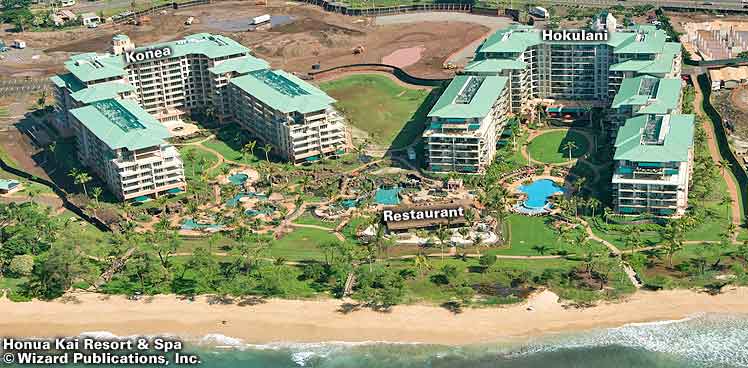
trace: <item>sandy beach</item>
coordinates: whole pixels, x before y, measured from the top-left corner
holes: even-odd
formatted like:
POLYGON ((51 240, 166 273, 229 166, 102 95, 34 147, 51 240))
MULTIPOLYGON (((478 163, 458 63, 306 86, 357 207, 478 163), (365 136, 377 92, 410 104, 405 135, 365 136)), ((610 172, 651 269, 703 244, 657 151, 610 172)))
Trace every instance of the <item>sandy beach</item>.
POLYGON ((489 342, 523 340, 533 336, 619 326, 629 323, 679 319, 701 312, 724 313, 748 313, 748 288, 735 288, 716 296, 684 290, 653 292, 640 291, 624 302, 603 304, 585 309, 564 309, 553 292, 545 291, 534 295, 527 303, 503 308, 466 309, 458 315, 437 306, 415 305, 394 307, 390 313, 384 313, 363 309, 344 314, 339 311, 342 302, 338 300, 305 301, 291 300, 270 300, 254 305, 210 305, 204 297, 191 302, 172 296, 160 296, 134 301, 119 296, 109 297, 97 294, 74 294, 65 301, 15 303, 3 298, 0 302, 0 334, 4 336, 72 336, 85 332, 106 331, 119 335, 148 335, 171 334, 195 339, 210 334, 219 334, 242 339, 245 343, 359 341, 415 342, 456 345, 489 342))

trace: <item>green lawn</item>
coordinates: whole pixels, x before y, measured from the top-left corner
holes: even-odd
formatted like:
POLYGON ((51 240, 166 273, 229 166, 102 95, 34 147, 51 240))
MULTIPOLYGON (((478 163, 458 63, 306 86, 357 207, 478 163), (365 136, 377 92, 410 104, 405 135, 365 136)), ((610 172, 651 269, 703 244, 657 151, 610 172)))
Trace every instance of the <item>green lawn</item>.
POLYGON ((581 134, 572 130, 564 131, 551 131, 540 135, 531 140, 528 146, 528 151, 532 159, 546 163, 560 163, 567 162, 569 158, 569 152, 565 145, 569 142, 573 142, 577 148, 572 149, 571 154, 571 158, 578 158, 587 152, 589 148, 589 143, 585 137, 581 134))
POLYGON ((324 221, 320 218, 319 218, 308 212, 302 215, 295 220, 294 223, 299 224, 313 225, 325 227, 332 228, 336 227, 339 223, 339 221, 334 221, 328 222, 324 221))
MULTIPOLYGON (((581 249, 571 244, 563 243, 559 241, 557 232, 546 222, 550 218, 545 216, 533 217, 513 214, 509 216, 508 221, 511 236, 509 248, 487 250, 488 254, 533 256, 542 255, 534 247, 541 246, 547 247, 543 255, 551 255, 555 252, 561 250, 570 253, 583 253, 591 250, 596 253, 606 253, 605 247, 600 244, 592 241, 588 247, 581 249)), ((569 236, 575 239, 577 232, 572 231, 569 236)))
POLYGON ((184 171, 188 179, 191 179, 202 174, 206 170, 219 161, 218 158, 214 154, 196 146, 182 146, 179 150, 184 163, 184 171), (191 154, 194 157, 190 157, 191 154))
POLYGON ((289 260, 295 261, 312 260, 324 260, 324 255, 318 246, 323 243, 331 241, 337 241, 337 238, 332 234, 326 231, 308 228, 295 228, 291 233, 274 242, 271 247, 269 253, 270 257, 283 257, 289 260))
POLYGON ((226 160, 248 164, 257 163, 260 159, 264 161, 264 154, 259 145, 255 148, 255 154, 245 156, 238 150, 233 148, 228 144, 223 141, 215 139, 211 139, 202 143, 203 146, 214 150, 221 154, 226 160))
POLYGON ((400 86, 388 78, 380 75, 363 74, 345 77, 337 80, 321 83, 320 88, 338 101, 337 106, 346 117, 351 125, 368 133, 373 142, 390 146, 394 148, 406 146, 419 137, 424 127, 423 122, 426 113, 429 90, 410 89, 400 86))

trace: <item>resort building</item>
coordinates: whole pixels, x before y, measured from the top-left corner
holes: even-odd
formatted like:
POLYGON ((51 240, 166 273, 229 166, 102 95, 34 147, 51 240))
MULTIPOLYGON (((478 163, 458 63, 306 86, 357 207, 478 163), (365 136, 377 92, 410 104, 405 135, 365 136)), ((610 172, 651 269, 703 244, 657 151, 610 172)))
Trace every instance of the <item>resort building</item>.
POLYGON ((429 125, 423 135, 425 147, 425 155, 429 170, 436 172, 448 172, 477 173, 482 172, 493 160, 496 152, 497 138, 506 122, 509 110, 508 81, 507 77, 489 76, 473 76, 461 75, 454 78, 428 114, 429 125))
POLYGON ((344 153, 350 145, 344 118, 331 106, 335 101, 318 89, 285 72, 269 69, 268 63, 251 55, 249 49, 225 36, 203 33, 187 36, 181 40, 138 47, 125 35, 115 35, 108 53, 85 53, 73 56, 65 63, 66 73, 52 77, 57 111, 54 126, 64 136, 76 136, 80 156, 122 198, 131 198, 149 190, 158 195, 162 188, 155 184, 135 187, 130 180, 126 189, 108 165, 111 157, 95 159, 96 150, 87 145, 85 131, 96 132, 95 124, 121 126, 116 122, 83 120, 72 112, 94 111, 101 101, 114 101, 124 113, 116 115, 128 122, 131 114, 143 127, 135 133, 145 135, 144 131, 155 132, 146 147, 117 146, 103 137, 99 139, 102 152, 137 151, 133 156, 127 153, 114 164, 139 160, 140 153, 162 149, 164 155, 179 160, 178 153, 165 142, 170 136, 188 134, 183 117, 198 114, 225 123, 235 121, 252 133, 261 141, 272 145, 274 155, 299 163, 316 160, 323 156, 344 153), (159 123, 158 127, 151 124, 154 120, 159 123))
POLYGON ((682 81, 677 78, 659 78, 648 76, 637 77, 624 79, 619 89, 613 100, 609 113, 609 117, 613 128, 617 129, 629 118, 640 115, 654 114, 659 115, 679 113, 681 106, 681 89, 682 81))
POLYGON ((615 22, 607 16, 594 20, 592 32, 606 33, 605 41, 557 41, 545 40, 545 33, 554 31, 537 29, 524 25, 514 25, 498 31, 486 39, 477 50, 473 61, 465 67, 463 73, 473 75, 495 75, 509 77, 510 83, 511 112, 520 113, 530 108, 533 101, 542 100, 546 101, 581 100, 598 107, 608 107, 612 101, 624 79, 642 75, 648 75, 660 78, 678 78, 681 71, 681 48, 679 43, 667 41, 666 32, 650 25, 637 25, 622 29, 616 28, 615 22), (607 19, 603 24, 600 19, 607 19))
POLYGON ((67 73, 52 78, 60 112, 57 124, 61 131, 68 131, 69 117, 65 112, 88 102, 76 100, 73 94, 81 93, 93 99, 118 97, 135 99, 142 108, 162 123, 179 121, 186 114, 196 109, 203 111, 210 108, 217 119, 222 121, 230 116, 230 110, 222 94, 228 78, 243 71, 267 68, 267 63, 250 55, 250 50, 233 40, 224 36, 208 34, 194 34, 177 41, 151 45, 138 49, 126 35, 114 35, 110 52, 105 54, 87 53, 76 55, 64 63, 67 73))
POLYGON ((662 216, 683 215, 687 207, 688 189, 693 159, 694 115, 670 114, 668 115, 641 115, 628 119, 618 133, 615 144, 615 169, 612 180, 613 186, 613 200, 616 212, 623 214, 641 214, 646 213, 662 216))
POLYGON ((511 114, 534 115, 537 107, 543 105, 549 117, 563 123, 571 122, 595 109, 606 111, 603 127, 615 144, 616 172, 612 180, 616 211, 623 214, 651 213, 659 215, 681 215, 686 208, 693 136, 693 116, 680 115, 682 82, 680 78, 682 63, 680 43, 669 40, 666 32, 652 25, 618 26, 615 18, 609 12, 603 12, 591 20, 588 30, 560 30, 538 29, 525 25, 514 25, 490 35, 477 49, 474 58, 449 86, 429 116, 431 125, 423 135, 428 169, 438 172, 481 172, 492 162, 495 151, 490 145, 497 143, 495 136, 502 134, 503 119, 511 114), (486 97, 481 108, 469 109, 458 96, 471 78, 502 78, 493 91, 481 91, 486 97), (507 98, 506 110, 502 110, 503 98, 507 98), (461 115, 453 111, 469 113, 461 115))
POLYGON ((288 73, 278 70, 265 69, 252 71, 245 75, 232 79, 228 91, 229 96, 236 120, 240 125, 264 142, 274 146, 277 155, 295 164, 314 161, 326 156, 344 153, 349 144, 344 118, 331 106, 335 101, 321 90, 288 73))
POLYGON ((88 105, 70 110, 70 120, 75 133, 79 160, 105 182, 110 192, 121 200, 138 199, 183 191, 186 187, 183 165, 176 148, 165 141, 172 136, 165 127, 133 101, 124 99, 106 99, 94 102, 88 105))

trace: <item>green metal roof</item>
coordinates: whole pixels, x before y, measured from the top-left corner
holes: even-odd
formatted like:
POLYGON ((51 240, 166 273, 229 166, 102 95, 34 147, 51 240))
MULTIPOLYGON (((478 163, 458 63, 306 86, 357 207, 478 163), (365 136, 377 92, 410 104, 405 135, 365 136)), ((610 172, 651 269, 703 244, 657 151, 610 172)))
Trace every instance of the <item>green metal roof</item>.
MULTIPOLYGON (((224 36, 205 33, 200 33, 187 36, 180 40, 149 45, 144 47, 137 48, 136 51, 147 49, 169 47, 173 50, 171 57, 179 57, 191 54, 203 55, 209 58, 216 58, 241 54, 248 55, 250 50, 232 39, 224 36)), ((91 53, 84 53, 71 57, 65 64, 66 69, 82 81, 86 82, 126 75, 124 55, 101 54, 91 53)), ((114 38, 121 39, 126 35, 118 35, 114 38)))
POLYGON ((507 77, 489 76, 483 77, 475 76, 459 75, 454 78, 442 94, 429 113, 428 117, 453 118, 482 118, 488 115, 492 107, 501 94, 503 89, 507 83, 507 77))
POLYGON ((272 70, 267 69, 252 71, 245 75, 231 79, 232 84, 274 109, 286 113, 294 112, 307 113, 327 109, 335 100, 316 87, 290 74, 280 70, 272 70))
POLYGON ((63 74, 57 75, 49 78, 57 87, 69 89, 72 92, 76 92, 80 90, 85 88, 85 85, 79 80, 71 73, 67 73, 63 74))
POLYGON ((638 54, 661 53, 666 42, 667 36, 665 30, 659 30, 653 27, 640 25, 636 25, 631 28, 636 32, 621 32, 626 33, 630 36, 624 38, 620 43, 614 46, 614 54, 638 54))
MULTIPOLYGON (((147 49, 167 47, 172 47, 172 53, 171 57, 178 57, 193 54, 203 55, 209 58, 215 58, 240 54, 248 54, 250 50, 233 39, 220 35, 216 35, 208 33, 200 33, 189 35, 180 40, 148 45, 147 49)), ((137 47, 136 51, 142 49, 137 47)))
POLYGON ((166 127, 159 122, 139 106, 136 102, 126 99, 108 99, 94 102, 86 106, 70 110, 70 113, 97 137, 112 149, 125 148, 129 150, 135 150, 164 144, 164 140, 171 137, 166 127))
POLYGON ((97 101, 115 98, 121 98, 120 94, 127 92, 134 91, 135 87, 127 83, 113 81, 111 82, 99 83, 71 94, 71 98, 84 104, 88 104, 97 101))
POLYGON ((122 56, 116 56, 108 54, 85 53, 83 54, 75 55, 69 60, 64 63, 66 69, 82 82, 87 82, 104 79, 124 76, 126 73, 124 69, 124 61, 122 56))
POLYGON ((10 179, 0 179, 0 190, 8 190, 12 189, 20 184, 20 182, 16 180, 10 179))
POLYGON ((470 63, 464 68, 464 72, 469 73, 498 73, 505 69, 521 70, 527 68, 527 63, 522 61, 509 59, 484 59, 482 60, 477 60, 470 63))
POLYGON ((221 63, 207 70, 210 72, 217 75, 233 72, 240 74, 246 74, 252 71, 270 68, 269 64, 265 61, 249 55, 243 57, 230 59, 220 62, 221 63))
POLYGON ((647 115, 641 115, 628 119, 623 126, 619 129, 615 144, 616 149, 614 157, 615 160, 625 160, 637 162, 680 162, 689 161, 688 152, 693 143, 694 125, 694 115, 676 114, 663 116, 647 115))
POLYGON ((680 94, 681 84, 680 79, 672 78, 658 78, 647 76, 641 76, 633 78, 624 78, 618 92, 615 96, 611 108, 618 108, 626 105, 639 106, 643 106, 640 110, 634 112, 642 114, 665 114, 678 107, 680 94))
POLYGON ((520 53, 524 51, 529 47, 537 45, 541 43, 540 32, 531 27, 520 25, 513 25, 506 29, 499 30, 490 36, 481 44, 476 53, 520 53))
POLYGON ((672 71, 672 55, 668 54, 662 54, 654 60, 629 60, 616 64, 610 66, 610 71, 629 71, 641 74, 666 74, 672 71))

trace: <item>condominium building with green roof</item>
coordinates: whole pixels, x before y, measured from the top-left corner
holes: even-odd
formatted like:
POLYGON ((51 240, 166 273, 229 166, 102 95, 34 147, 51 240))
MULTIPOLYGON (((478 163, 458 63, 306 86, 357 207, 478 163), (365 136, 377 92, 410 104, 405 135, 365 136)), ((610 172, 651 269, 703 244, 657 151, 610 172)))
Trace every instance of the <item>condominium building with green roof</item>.
POLYGON ((618 133, 615 143, 615 169, 612 180, 613 188, 613 204, 617 213, 630 215, 647 213, 662 216, 679 216, 684 214, 688 204, 688 192, 693 156, 694 115, 673 114, 661 115, 647 114, 628 119, 618 133))
POLYGON ((167 142, 171 135, 167 128, 131 99, 122 99, 111 98, 96 101, 84 106, 69 110, 71 124, 76 136, 77 153, 79 160, 105 182, 108 190, 121 200, 126 200, 150 197, 186 190, 186 185, 183 164, 176 148, 167 142))
MULTIPOLYGON (((147 115, 149 123, 140 122, 149 131, 154 131, 153 120, 161 123, 164 131, 173 135, 182 134, 184 125, 183 117, 195 113, 215 119, 222 123, 235 121, 265 143, 271 144, 275 155, 299 163, 345 152, 350 144, 344 118, 332 107, 334 100, 315 87, 290 74, 276 70, 270 70, 267 62, 252 56, 249 49, 228 37, 205 33, 188 35, 180 40, 138 47, 125 35, 115 35, 108 53, 84 53, 73 56, 64 63, 66 72, 51 78, 55 87, 56 111, 55 127, 65 136, 76 136, 81 157, 87 165, 100 165, 92 169, 109 183, 111 188, 120 188, 115 175, 111 175, 104 166, 104 159, 95 159, 90 152, 128 150, 128 147, 113 147, 90 150, 86 145, 85 131, 94 132, 97 123, 83 120, 79 109, 94 105, 101 101, 117 101, 135 116, 147 115)), ((122 198, 129 198, 129 191, 125 190, 118 194, 122 198)), ((106 147, 109 140, 99 139, 106 147)), ((140 157, 124 154, 126 158, 140 157)), ((157 190, 150 194, 159 195, 157 190)), ((158 147, 161 143, 149 147, 158 147)))
POLYGON ((264 142, 280 148, 275 151, 277 155, 295 164, 316 161, 326 156, 342 154, 350 144, 344 118, 332 105, 336 101, 319 89, 293 75, 280 70, 265 69, 250 72, 245 75, 232 79, 228 91, 236 122, 264 142))
POLYGON ((425 157, 429 170, 436 172, 480 173, 493 161, 496 151, 496 138, 507 121, 506 113, 509 105, 507 78, 495 76, 473 76, 461 75, 455 77, 439 98, 427 116, 427 127, 422 137, 425 145, 425 157))
POLYGON ((513 25, 492 34, 477 48, 474 58, 449 85, 434 109, 429 114, 429 123, 423 136, 426 143, 427 167, 433 171, 481 172, 493 159, 493 150, 483 148, 497 144, 506 116, 532 114, 538 105, 576 106, 581 110, 601 109, 605 116, 603 127, 615 142, 616 173, 611 182, 617 212, 626 214, 653 213, 659 215, 680 215, 685 211, 692 161, 693 117, 681 115, 681 44, 668 38, 665 31, 649 25, 617 26, 615 18, 606 11, 593 19, 588 32, 605 32, 604 40, 559 40, 550 33, 558 30, 539 29, 524 25, 513 25), (483 91, 483 96, 492 96, 486 100, 478 99, 473 105, 492 110, 483 116, 481 125, 475 124, 476 116, 460 115, 453 112, 478 111, 452 107, 445 109, 440 106, 460 106, 455 98, 472 78, 503 78, 504 83, 496 83, 493 92, 483 91), (496 134, 482 136, 480 145, 469 127, 496 126, 496 134), (444 126, 450 127, 451 141, 443 139, 444 126), (459 121, 467 128, 461 131, 452 127, 459 121), (652 152, 660 152, 662 157, 652 157, 652 152), (661 134, 653 138, 651 131, 661 134), (507 104, 498 103, 505 97, 507 104), (669 154, 678 151, 677 158, 669 154), (474 148, 468 153, 465 146, 474 148))

